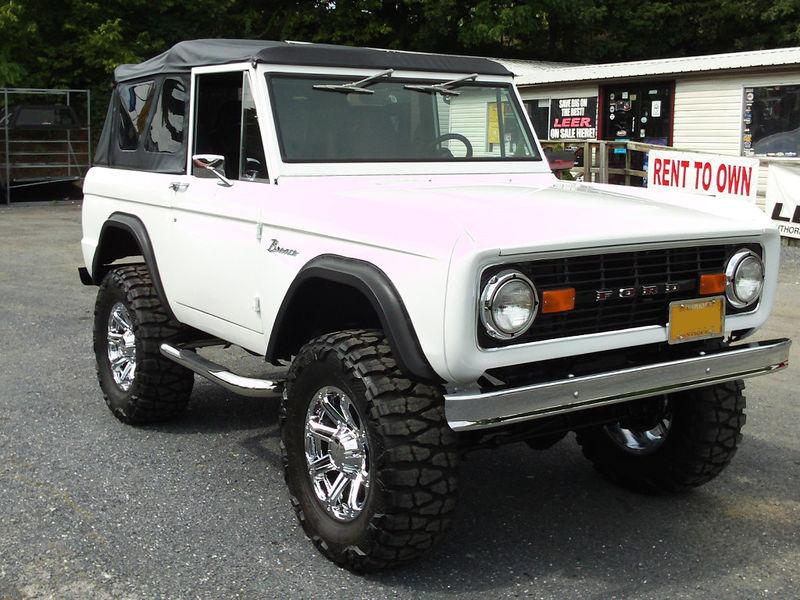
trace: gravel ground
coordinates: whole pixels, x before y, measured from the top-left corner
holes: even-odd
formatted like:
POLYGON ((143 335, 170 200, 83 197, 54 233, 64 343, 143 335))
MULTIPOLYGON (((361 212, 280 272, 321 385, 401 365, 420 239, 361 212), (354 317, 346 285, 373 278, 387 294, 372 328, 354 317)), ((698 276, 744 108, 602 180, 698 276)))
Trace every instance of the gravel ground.
MULTIPOLYGON (((572 437, 543 453, 518 445, 472 454, 463 467, 461 497, 453 529, 445 543, 429 558, 401 570, 363 578, 338 569, 317 554, 296 523, 287 498, 278 459, 275 402, 239 398, 198 379, 189 415, 174 424, 134 428, 119 423, 104 406, 94 375, 91 345, 91 317, 95 290, 78 283, 80 216, 78 204, 39 205, 0 208, 0 341, 0 600, 31 598, 77 599, 98 598, 483 598, 800 598, 800 468, 799 343, 793 348, 793 368, 749 383, 746 439, 731 467, 714 482, 690 494, 674 497, 641 497, 605 484, 582 457, 572 437)), ((777 307, 760 337, 793 336, 800 343, 800 248, 785 249, 777 307)), ((246 358, 235 360, 252 369, 246 358)))

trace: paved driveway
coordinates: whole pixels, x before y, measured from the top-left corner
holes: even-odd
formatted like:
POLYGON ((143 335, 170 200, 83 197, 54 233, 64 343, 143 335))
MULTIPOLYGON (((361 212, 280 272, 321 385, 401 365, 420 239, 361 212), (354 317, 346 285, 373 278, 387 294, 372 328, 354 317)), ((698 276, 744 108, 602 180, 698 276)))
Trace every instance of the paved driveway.
MULTIPOLYGON (((794 335, 793 367, 774 376, 756 379, 748 387, 748 418, 745 441, 733 464, 719 479, 691 494, 666 498, 641 497, 605 484, 585 461, 571 437, 546 452, 535 452, 520 444, 471 455, 462 470, 462 494, 452 533, 435 554, 403 570, 363 578, 338 569, 317 554, 296 523, 285 492, 277 457, 276 402, 239 398, 198 379, 191 409, 185 419, 173 424, 136 428, 121 425, 105 408, 95 380, 90 334, 94 289, 80 286, 75 268, 79 263, 79 206, 62 204, 0 208, 0 600, 23 598, 85 599, 90 598, 507 598, 800 598, 800 251, 786 252, 777 307, 761 338, 794 335)), ((242 368, 252 368, 252 359, 236 358, 242 368)))

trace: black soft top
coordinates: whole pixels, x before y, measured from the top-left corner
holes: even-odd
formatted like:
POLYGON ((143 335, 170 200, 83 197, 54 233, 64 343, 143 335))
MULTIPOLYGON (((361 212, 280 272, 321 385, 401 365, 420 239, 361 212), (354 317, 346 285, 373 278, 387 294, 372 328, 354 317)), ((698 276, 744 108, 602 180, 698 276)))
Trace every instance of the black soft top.
POLYGON ((513 74, 500 64, 486 58, 452 55, 434 54, 322 44, 251 40, 204 39, 180 42, 162 54, 141 63, 121 65, 115 70, 115 80, 119 82, 162 74, 188 73, 193 67, 255 61, 272 64, 387 69, 452 73, 477 73, 487 75, 509 76, 513 74))

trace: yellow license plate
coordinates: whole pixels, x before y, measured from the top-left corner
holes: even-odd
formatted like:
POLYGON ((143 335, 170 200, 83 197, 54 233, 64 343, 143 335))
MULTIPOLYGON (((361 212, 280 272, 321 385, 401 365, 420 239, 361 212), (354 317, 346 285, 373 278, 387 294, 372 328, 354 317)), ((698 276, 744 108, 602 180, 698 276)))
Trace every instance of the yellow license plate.
POLYGON ((669 344, 675 344, 724 336, 725 301, 723 296, 717 297, 676 301, 669 304, 669 344))

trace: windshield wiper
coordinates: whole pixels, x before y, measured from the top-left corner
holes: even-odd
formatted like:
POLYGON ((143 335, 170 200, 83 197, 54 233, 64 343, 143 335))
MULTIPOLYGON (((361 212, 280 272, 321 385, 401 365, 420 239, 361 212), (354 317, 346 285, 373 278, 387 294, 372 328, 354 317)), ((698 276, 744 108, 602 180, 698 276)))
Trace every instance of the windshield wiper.
POLYGON ((457 96, 461 93, 452 89, 465 82, 474 81, 479 75, 476 73, 460 78, 438 84, 429 84, 425 85, 421 84, 415 84, 405 85, 404 89, 413 90, 432 94, 437 93, 447 96, 457 96))
POLYGON ((374 94, 374 90, 365 88, 364 86, 378 79, 385 77, 390 77, 394 71, 393 69, 387 69, 376 74, 358 81, 344 84, 322 84, 312 85, 313 89, 328 91, 333 91, 347 93, 370 94, 374 94))

